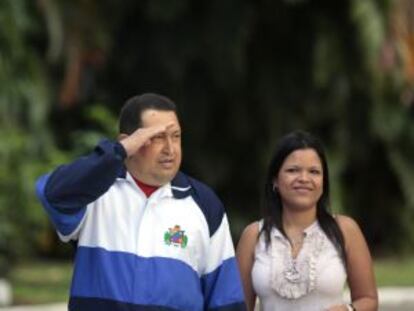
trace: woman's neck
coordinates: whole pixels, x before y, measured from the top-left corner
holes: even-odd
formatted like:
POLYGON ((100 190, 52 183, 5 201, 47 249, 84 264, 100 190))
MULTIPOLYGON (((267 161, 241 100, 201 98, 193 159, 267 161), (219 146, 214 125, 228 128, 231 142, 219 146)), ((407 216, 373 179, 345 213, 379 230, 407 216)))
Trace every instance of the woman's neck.
POLYGON ((282 218, 283 226, 286 231, 289 231, 289 229, 293 229, 294 231, 301 230, 301 231, 305 229, 315 222, 317 218, 316 213, 316 207, 308 210, 294 210, 286 208, 283 209, 282 218))

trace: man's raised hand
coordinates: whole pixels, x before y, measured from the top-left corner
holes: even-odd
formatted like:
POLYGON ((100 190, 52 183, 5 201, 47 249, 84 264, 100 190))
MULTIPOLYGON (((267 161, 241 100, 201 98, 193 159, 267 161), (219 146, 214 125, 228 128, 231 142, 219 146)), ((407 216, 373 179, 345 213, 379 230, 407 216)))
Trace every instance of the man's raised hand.
POLYGON ((136 153, 141 147, 151 144, 151 139, 155 136, 159 134, 163 133, 174 124, 173 122, 163 125, 159 125, 148 127, 139 128, 132 133, 131 135, 121 134, 119 143, 122 144, 127 154, 127 157, 129 157, 136 153))

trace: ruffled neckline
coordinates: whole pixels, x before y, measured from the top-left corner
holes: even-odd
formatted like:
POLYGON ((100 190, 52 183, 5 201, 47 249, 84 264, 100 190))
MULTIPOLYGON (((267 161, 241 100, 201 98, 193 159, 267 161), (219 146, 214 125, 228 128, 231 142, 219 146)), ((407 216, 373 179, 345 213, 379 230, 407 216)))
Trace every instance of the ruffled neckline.
POLYGON ((289 299, 296 299, 308 294, 314 290, 317 281, 316 270, 316 264, 320 254, 326 244, 327 239, 318 222, 316 221, 304 230, 305 235, 302 247, 297 256, 293 258, 291 252, 291 246, 288 240, 278 229, 274 228, 271 241, 271 288, 282 297, 289 299))
MULTIPOLYGON (((321 229, 318 221, 316 220, 303 230, 303 231, 305 234, 307 236, 313 232, 316 231, 321 231, 321 229)), ((277 228, 273 227, 272 231, 272 235, 275 237, 286 239, 286 238, 277 228)))

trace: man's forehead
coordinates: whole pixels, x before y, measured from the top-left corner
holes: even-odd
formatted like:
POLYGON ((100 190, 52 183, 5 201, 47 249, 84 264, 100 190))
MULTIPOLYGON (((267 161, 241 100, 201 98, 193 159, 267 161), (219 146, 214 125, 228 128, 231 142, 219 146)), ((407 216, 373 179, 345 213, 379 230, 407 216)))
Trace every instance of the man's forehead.
POLYGON ((157 110, 153 109, 150 109, 143 111, 141 115, 141 119, 143 127, 147 127, 157 125, 169 123, 174 123, 173 128, 180 128, 179 122, 176 113, 173 111, 157 110))

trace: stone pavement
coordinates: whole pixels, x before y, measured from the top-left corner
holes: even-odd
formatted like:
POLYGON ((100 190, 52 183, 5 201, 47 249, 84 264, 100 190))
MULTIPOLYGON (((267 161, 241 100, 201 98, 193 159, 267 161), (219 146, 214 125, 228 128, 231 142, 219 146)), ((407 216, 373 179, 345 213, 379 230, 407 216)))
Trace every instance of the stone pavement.
POLYGON ((379 311, 414 311, 414 287, 401 288, 397 287, 388 287, 386 288, 380 288, 378 292, 379 292, 379 296, 380 306, 379 311))
POLYGON ((58 304, 43 305, 33 306, 20 306, 8 307, 4 308, 0 307, 0 311, 67 311, 67 308, 66 303, 60 303, 58 304))
MULTIPOLYGON (((414 287, 388 287, 386 288, 379 288, 379 294, 380 306, 379 311, 414 311, 414 287)), ((58 303, 60 304, 55 304, 36 306, 18 306, 2 308, 0 306, 0 311, 67 311, 66 303, 58 303)))

